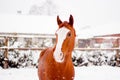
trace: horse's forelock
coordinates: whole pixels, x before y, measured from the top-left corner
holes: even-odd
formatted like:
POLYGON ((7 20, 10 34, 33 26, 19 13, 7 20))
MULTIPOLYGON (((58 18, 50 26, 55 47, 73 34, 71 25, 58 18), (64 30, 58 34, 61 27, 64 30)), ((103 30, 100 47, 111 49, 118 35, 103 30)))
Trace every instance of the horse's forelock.
POLYGON ((67 28, 69 24, 72 28, 73 26, 68 23, 70 22, 65 21, 63 22, 59 25, 59 28, 64 27, 66 27, 67 28))

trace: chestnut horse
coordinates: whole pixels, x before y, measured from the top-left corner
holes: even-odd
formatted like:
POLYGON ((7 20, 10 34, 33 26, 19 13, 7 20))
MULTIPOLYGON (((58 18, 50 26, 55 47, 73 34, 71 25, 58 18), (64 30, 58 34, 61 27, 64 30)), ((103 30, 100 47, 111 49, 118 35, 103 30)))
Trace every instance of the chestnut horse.
POLYGON ((57 22, 59 27, 55 34, 56 34, 56 43, 54 47, 52 48, 48 48, 42 51, 39 58, 38 68, 38 72, 39 80, 74 80, 74 67, 73 65, 71 56, 73 48, 74 48, 75 39, 76 33, 75 35, 75 31, 73 27, 73 17, 74 16, 70 15, 69 20, 69 22, 66 21, 62 22, 59 17, 58 15, 57 18, 57 22))

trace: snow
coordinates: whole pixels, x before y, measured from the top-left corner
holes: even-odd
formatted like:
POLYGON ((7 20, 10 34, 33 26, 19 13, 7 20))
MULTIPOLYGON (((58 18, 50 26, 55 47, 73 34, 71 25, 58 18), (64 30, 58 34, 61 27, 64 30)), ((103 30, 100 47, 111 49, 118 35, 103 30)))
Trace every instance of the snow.
POLYGON ((76 73, 75 80, 119 80, 120 76, 119 75, 120 71, 119 70, 120 68, 116 67, 102 66, 92 66, 88 67, 76 67, 75 70, 76 68, 76 73))
MULTIPOLYGON (((59 17, 62 21, 67 20, 68 22, 69 16, 69 12, 70 14, 72 13, 74 18, 74 22, 75 22, 74 26, 76 30, 77 36, 78 34, 77 38, 90 38, 94 36, 110 34, 120 33, 120 16, 118 16, 120 12, 119 9, 120 7, 116 7, 119 5, 119 2, 115 2, 109 1, 111 2, 106 2, 103 0, 95 2, 93 1, 89 1, 86 5, 86 1, 74 2, 69 1, 69 5, 67 0, 66 0, 63 5, 63 1, 58 0, 56 3, 61 10, 58 14, 63 15, 59 17), (101 8, 101 4, 103 5, 101 8), (111 6, 111 4, 113 5, 115 6, 111 6), (73 5, 72 7, 70 6, 73 5)), ((42 4, 37 0, 37 2, 28 0, 24 1, 25 0, 19 1, 13 0, 8 2, 7 1, 7 6, 3 4, 6 4, 6 0, 2 0, 0 4, 2 11, 10 10, 15 11, 15 14, 16 14, 16 11, 22 11, 22 15, 17 14, 17 15, 10 15, 0 14, 0 32, 6 32, 25 33, 31 33, 50 34, 54 34, 58 27, 56 20, 56 16, 45 16, 25 15, 26 13, 28 14, 30 6, 34 4, 42 4), (11 9, 7 9, 12 7, 16 8, 14 9, 16 10, 11 9), (22 4, 22 8, 21 6, 20 4, 22 4), (12 6, 8 5, 11 4, 12 6), (16 1, 14 2, 11 1, 16 1)), ((100 66, 96 66, 90 65, 86 67, 85 66, 79 67, 75 67, 75 80, 119 80, 120 78, 119 73, 120 75, 120 68, 118 67, 107 66, 105 63, 104 65, 100 66)), ((37 69, 28 67, 27 68, 23 68, 15 69, 17 68, 2 69, 0 66, 0 80, 21 80, 22 77, 22 80, 38 80, 37 71, 37 69)), ((84 62, 81 64, 88 63, 88 59, 93 62, 97 62, 99 57, 101 61, 105 61, 105 57, 107 57, 107 61, 111 61, 109 60, 114 56, 116 52, 109 52, 105 51, 99 52, 103 55, 101 57, 98 55, 99 51, 95 52, 92 51, 88 53, 87 51, 75 51, 74 57, 75 55, 78 60, 80 57, 84 59, 84 62), (91 57, 96 53, 95 58, 91 57)), ((19 57, 21 57, 25 54, 27 55, 31 55, 29 60, 33 60, 33 63, 37 63, 40 51, 33 51, 27 50, 29 51, 20 51, 20 53, 21 53, 19 57)), ((48 41, 52 42, 51 40, 47 39, 43 41, 39 41, 40 44, 44 43, 45 47, 52 46, 52 44, 48 41)), ((9 52, 10 56, 9 55, 9 59, 15 61, 13 62, 18 62, 18 57, 14 58, 14 52, 9 52)), ((19 42, 15 42, 14 45, 10 46, 10 48, 15 47, 13 48, 23 47, 23 44, 19 42)), ((105 46, 105 44, 101 45, 102 48, 106 47, 111 46, 110 42, 109 44, 105 46)), ((22 64, 24 65, 27 63, 25 62, 22 64)), ((1 55, 4 52, 0 52, 1 55)), ((32 46, 30 47, 34 47, 36 46, 32 46)))
POLYGON ((21 80, 22 77, 22 80, 38 80, 37 75, 37 69, 33 68, 35 69, 31 68, 22 68, 20 69, 11 69, 3 70, 5 69, 0 69, 0 73, 1 77, 0 75, 0 80, 14 80, 12 79, 17 80, 21 80))
POLYGON ((89 0, 72 1, 64 0, 65 1, 57 0, 58 1, 54 0, 10 0, 12 1, 4 0, 0 0, 0 27, 3 29, 0 29, 0 32, 14 32, 36 33, 49 33, 51 34, 55 32, 57 28, 56 21, 56 16, 52 17, 48 16, 42 16, 49 12, 51 11, 53 12, 56 7, 57 9, 56 14, 62 16, 66 16, 66 19, 64 20, 68 20, 69 14, 72 14, 74 17, 74 21, 75 25, 74 26, 76 30, 77 34, 79 34, 79 38, 87 38, 92 37, 98 35, 118 33, 120 32, 119 26, 120 28, 120 9, 119 5, 120 1, 118 0, 108 0, 110 1, 98 0, 97 1, 93 0, 89 1, 89 0), (38 11, 42 13, 43 15, 41 16, 32 16, 28 15, 30 10, 32 6, 38 6, 36 12, 38 11), (52 3, 55 5, 57 5, 48 11, 45 10, 48 8, 49 8, 49 6, 45 5, 46 6, 44 10, 39 9, 38 10, 39 6, 43 5, 48 1, 52 2, 51 3, 50 7, 53 6, 52 3), (15 14, 13 15, 7 15, 9 14, 15 14), (6 15, 1 15, 3 14, 8 14, 6 15), (22 15, 19 15, 20 14, 22 15))
MULTIPOLYGON (((120 78, 119 73, 120 75, 120 68, 118 67, 102 66, 91 66, 87 67, 75 67, 75 80, 119 80, 120 78)), ((25 80, 38 80, 37 69, 35 68, 25 68, 15 69, 17 68, 4 69, 0 68, 0 80, 14 80, 12 79, 17 80, 22 80, 20 79, 25 80)))
POLYGON ((90 38, 94 36, 106 35, 111 34, 116 34, 120 33, 120 28, 119 30, 120 24, 120 23, 114 22, 112 23, 101 25, 94 27, 89 27, 89 26, 85 29, 80 31, 78 37, 79 38, 90 38))
MULTIPOLYGON (((55 34, 55 33, 58 28, 57 22, 56 20, 56 16, 49 16, 41 15, 43 16, 38 15, 34 16, 36 15, 10 15, 0 14, 0 23, 1 21, 0 25, 2 28, 1 30, 0 28, 0 32, 8 32, 25 33, 32 33, 49 34, 55 34)), ((120 24, 120 23, 114 22, 102 25, 96 26, 97 27, 92 26, 91 28, 91 26, 87 26, 82 28, 80 28, 80 24, 81 25, 78 18, 74 17, 74 27, 76 31, 77 36, 78 34, 77 38, 90 38, 94 36, 109 34, 113 34, 120 33, 120 28, 119 30, 120 24)), ((69 15, 65 16, 67 15, 61 15, 60 18, 63 21, 68 21, 69 17, 69 15)))
POLYGON ((48 34, 54 34, 58 27, 57 24, 56 20, 56 16, 42 16, 26 15, 0 15, 0 27, 2 27, 2 29, 0 29, 0 32, 8 32, 23 33, 33 33, 48 34))

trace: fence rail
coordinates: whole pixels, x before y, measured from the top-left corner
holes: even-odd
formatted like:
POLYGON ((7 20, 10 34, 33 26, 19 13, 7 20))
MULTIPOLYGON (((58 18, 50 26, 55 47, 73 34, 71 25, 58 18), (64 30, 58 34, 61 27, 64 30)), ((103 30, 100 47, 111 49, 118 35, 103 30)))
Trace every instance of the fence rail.
POLYGON ((120 48, 74 48, 74 50, 82 50, 80 51, 89 50, 120 50, 120 48))
MULTIPOLYGON (((8 49, 9 50, 41 50, 46 49, 44 47, 36 48, 19 48, 7 47, 0 47, 0 50, 8 49)), ((120 50, 120 48, 74 48, 74 50, 82 50, 80 51, 89 50, 120 50)))
POLYGON ((0 47, 0 50, 6 50, 4 49, 13 50, 42 50, 46 48, 17 48, 5 47, 0 47))

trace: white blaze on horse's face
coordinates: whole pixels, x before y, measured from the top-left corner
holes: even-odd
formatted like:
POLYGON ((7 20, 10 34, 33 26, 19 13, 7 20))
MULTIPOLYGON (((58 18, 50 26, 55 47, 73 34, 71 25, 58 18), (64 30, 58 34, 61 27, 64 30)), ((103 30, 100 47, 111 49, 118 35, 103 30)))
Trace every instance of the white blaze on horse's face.
POLYGON ((64 41, 66 38, 67 33, 70 31, 70 30, 64 27, 63 27, 59 29, 58 30, 56 33, 58 35, 58 39, 55 50, 53 56, 54 54, 54 58, 56 62, 60 62, 60 63, 64 61, 64 55, 62 51, 61 52, 62 46, 62 45, 64 41))

